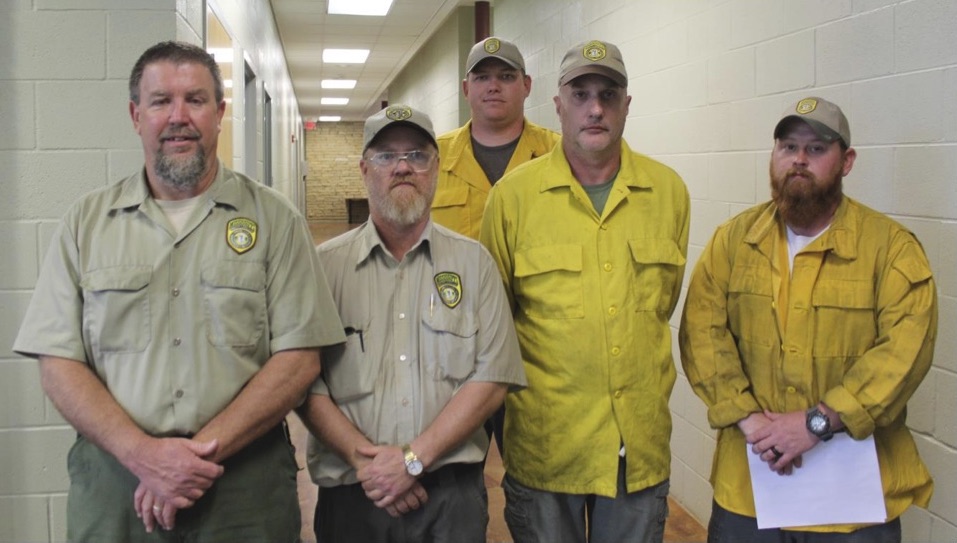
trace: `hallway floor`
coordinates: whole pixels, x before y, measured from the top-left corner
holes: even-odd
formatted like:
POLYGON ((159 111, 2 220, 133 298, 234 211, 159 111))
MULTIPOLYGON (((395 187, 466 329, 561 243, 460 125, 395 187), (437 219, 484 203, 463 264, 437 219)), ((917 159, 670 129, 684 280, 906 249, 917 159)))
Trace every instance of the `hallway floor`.
MULTIPOLYGON (((493 443, 489 453, 485 473, 485 480, 488 493, 490 518, 486 539, 490 543, 511 543, 512 541, 503 517, 504 503, 504 494, 500 485, 504 472, 501 459, 493 443)), ((693 543, 706 541, 706 530, 675 501, 669 497, 669 506, 670 514, 666 524, 665 543, 693 543)), ((298 475, 299 496, 302 513, 302 543, 315 543, 315 536, 312 529, 312 523, 317 497, 317 489, 310 479, 307 470, 301 469, 298 475)), ((342 223, 309 223, 314 240, 317 244, 347 231, 356 225, 342 223)), ((297 417, 293 415, 288 417, 292 440, 297 450, 296 455, 300 466, 305 466, 305 452, 306 430, 297 417)))

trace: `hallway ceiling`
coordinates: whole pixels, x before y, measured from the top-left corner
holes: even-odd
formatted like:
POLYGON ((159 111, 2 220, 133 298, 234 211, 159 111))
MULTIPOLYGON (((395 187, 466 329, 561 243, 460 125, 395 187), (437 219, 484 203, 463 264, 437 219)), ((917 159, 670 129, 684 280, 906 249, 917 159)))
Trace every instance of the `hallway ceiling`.
POLYGON ((379 103, 387 98, 386 89, 419 49, 459 5, 472 5, 475 0, 395 0, 386 17, 327 15, 327 0, 271 0, 272 6, 292 80, 304 121, 316 121, 320 115, 340 115, 343 121, 361 121, 381 108, 379 103), (366 64, 326 64, 321 61, 324 48, 349 49, 370 49, 366 64), (321 89, 320 82, 324 79, 356 79, 355 89, 321 89), (325 97, 349 98, 349 103, 344 106, 320 105, 320 98, 325 97))

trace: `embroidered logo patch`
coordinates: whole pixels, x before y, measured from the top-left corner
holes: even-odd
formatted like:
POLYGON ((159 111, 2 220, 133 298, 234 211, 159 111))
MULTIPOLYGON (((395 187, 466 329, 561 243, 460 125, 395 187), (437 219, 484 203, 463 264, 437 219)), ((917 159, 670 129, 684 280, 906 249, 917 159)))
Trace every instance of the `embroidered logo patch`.
POLYGON ((456 307, 462 299, 462 285, 460 276, 456 273, 452 272, 440 272, 434 276, 434 282, 442 303, 451 309, 456 307))
POLYGON ((796 112, 803 115, 813 112, 816 108, 818 103, 815 99, 811 98, 807 98, 798 102, 796 108, 796 112))
POLYGON ((238 218, 230 220, 227 224, 226 233, 227 244, 238 254, 242 254, 252 249, 256 242, 257 236, 258 226, 256 222, 247 218, 238 218))
POLYGON ((500 41, 496 38, 490 38, 485 41, 484 45, 484 49, 487 53, 492 54, 498 52, 501 46, 500 41))
POLYGON ((604 43, 596 40, 590 42, 585 45, 582 52, 584 57, 585 58, 591 61, 596 62, 604 59, 607 53, 607 49, 604 43))
POLYGON ((385 116, 392 121, 403 121, 409 119, 412 115, 412 111, 410 107, 406 106, 390 106, 386 111, 385 116))

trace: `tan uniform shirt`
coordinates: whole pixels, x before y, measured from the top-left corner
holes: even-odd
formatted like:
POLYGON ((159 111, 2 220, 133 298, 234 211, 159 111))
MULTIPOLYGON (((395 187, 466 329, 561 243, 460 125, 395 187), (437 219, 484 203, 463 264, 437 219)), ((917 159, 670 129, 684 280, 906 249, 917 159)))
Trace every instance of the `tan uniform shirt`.
POLYGON ((178 236, 151 195, 143 172, 88 195, 72 206, 58 227, 13 350, 28 356, 48 355, 81 361, 89 365, 135 422, 150 435, 194 434, 225 407, 276 351, 326 345, 343 341, 343 331, 313 252, 310 234, 301 215, 278 193, 220 165, 218 173, 201 204, 178 236))
MULTIPOLYGON (((371 221, 360 228, 322 244, 317 251, 348 335, 345 345, 323 350, 323 376, 312 389, 314 393, 330 395, 349 420, 375 444, 408 444, 431 424, 460 387, 469 382, 496 382, 522 386, 526 383, 516 336, 503 286, 490 255, 480 244, 430 222, 417 245, 398 263, 385 249, 371 221)), ((310 435, 308 461, 313 480, 326 487, 357 482, 353 468, 310 435)), ((434 464, 434 469, 450 463, 475 463, 483 460, 489 443, 485 431, 480 427, 460 446, 434 464)))

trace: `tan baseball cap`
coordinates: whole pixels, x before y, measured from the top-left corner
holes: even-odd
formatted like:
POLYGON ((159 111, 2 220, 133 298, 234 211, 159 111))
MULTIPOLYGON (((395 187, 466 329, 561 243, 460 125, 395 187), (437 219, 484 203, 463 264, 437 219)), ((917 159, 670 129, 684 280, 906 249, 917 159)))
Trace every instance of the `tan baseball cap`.
POLYGON ((391 105, 371 116, 365 122, 363 136, 363 152, 367 149, 379 133, 387 127, 398 124, 410 125, 418 129, 427 135, 432 143, 437 147, 433 126, 429 117, 423 112, 404 105, 391 105))
POLYGON ((561 64, 559 78, 559 86, 565 85, 577 77, 588 74, 598 74, 608 77, 621 87, 627 87, 628 77, 621 53, 618 47, 613 44, 597 40, 593 40, 577 44, 569 49, 565 54, 561 64))
POLYGON ((840 139, 849 148, 851 144, 851 138, 848 120, 837 105, 822 98, 816 97, 806 97, 786 109, 783 114, 782 118, 777 124, 774 131, 774 138, 779 139, 791 120, 797 119, 806 122, 820 138, 829 143, 840 139))
POLYGON ((489 58, 495 58, 504 62, 513 68, 525 71, 525 64, 523 56, 515 44, 506 40, 495 37, 489 37, 473 45, 471 49, 466 62, 466 73, 469 73, 482 61, 489 58))

